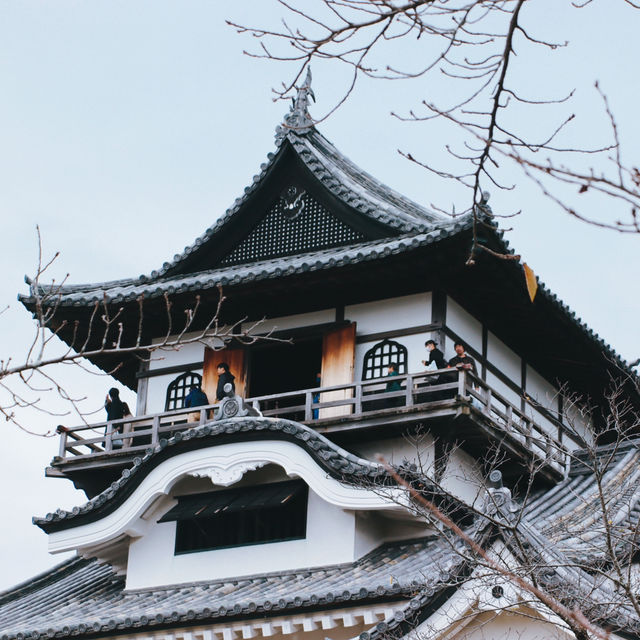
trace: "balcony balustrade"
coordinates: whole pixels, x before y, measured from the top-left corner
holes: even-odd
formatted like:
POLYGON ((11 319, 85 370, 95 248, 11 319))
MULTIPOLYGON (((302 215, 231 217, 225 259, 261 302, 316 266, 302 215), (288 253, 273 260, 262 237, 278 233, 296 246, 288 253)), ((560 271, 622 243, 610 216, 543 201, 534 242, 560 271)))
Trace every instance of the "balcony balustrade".
MULTIPOLYGON (((540 462, 552 469, 555 475, 564 475, 568 452, 562 441, 563 427, 541 408, 528 403, 525 412, 513 404, 485 382, 468 372, 446 369, 442 370, 396 376, 250 398, 244 401, 267 417, 293 419, 328 434, 360 424, 364 428, 371 424, 383 425, 392 419, 409 421, 414 414, 419 414, 421 419, 466 413, 491 428, 500 439, 527 450, 540 462), (401 390, 386 391, 389 381, 400 383, 401 390)), ((195 427, 213 419, 218 405, 208 405, 122 419, 93 425, 60 428, 59 456, 53 460, 53 466, 65 466, 69 463, 135 455, 180 431, 195 427)))

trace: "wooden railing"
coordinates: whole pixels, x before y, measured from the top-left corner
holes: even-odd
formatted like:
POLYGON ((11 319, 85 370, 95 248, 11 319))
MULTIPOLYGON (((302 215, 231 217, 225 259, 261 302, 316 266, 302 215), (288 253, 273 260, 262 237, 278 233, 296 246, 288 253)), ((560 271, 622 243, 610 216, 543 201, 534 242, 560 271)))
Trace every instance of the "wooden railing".
MULTIPOLYGON (((265 416, 287 418, 318 427, 341 421, 350 421, 372 415, 415 410, 428 411, 449 407, 453 413, 461 404, 476 410, 498 429, 533 453, 539 459, 561 472, 565 469, 566 451, 559 439, 543 427, 542 415, 539 421, 522 411, 480 379, 464 371, 447 369, 397 376, 250 398, 245 401, 265 416), (389 382, 399 383, 401 390, 387 391, 389 382)), ((216 405, 209 405, 195 409, 182 409, 150 415, 126 418, 96 425, 85 425, 61 430, 59 458, 89 458, 110 453, 143 451, 175 433, 204 423, 213 417, 216 405)))

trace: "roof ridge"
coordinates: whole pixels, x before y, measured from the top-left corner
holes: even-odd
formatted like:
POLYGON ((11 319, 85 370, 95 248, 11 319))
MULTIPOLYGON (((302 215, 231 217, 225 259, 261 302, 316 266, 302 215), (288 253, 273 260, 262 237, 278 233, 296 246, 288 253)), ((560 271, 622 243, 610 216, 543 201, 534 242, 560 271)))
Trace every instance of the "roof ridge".
POLYGON ((31 592, 54 576, 59 577, 74 570, 79 566, 89 564, 91 561, 76 555, 61 562, 29 579, 23 581, 7 589, 0 592, 0 605, 12 600, 14 598, 31 592))

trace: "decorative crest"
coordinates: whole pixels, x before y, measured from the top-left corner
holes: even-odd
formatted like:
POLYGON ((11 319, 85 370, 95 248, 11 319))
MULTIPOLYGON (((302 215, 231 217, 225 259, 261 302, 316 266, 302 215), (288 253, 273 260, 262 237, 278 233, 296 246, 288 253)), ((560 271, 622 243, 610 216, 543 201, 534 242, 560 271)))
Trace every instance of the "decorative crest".
POLYGON ((512 522, 515 518, 520 509, 519 505, 514 501, 510 490, 503 486, 501 472, 497 470, 493 470, 489 475, 489 480, 481 511, 494 520, 503 520, 507 522, 512 522))
POLYGON ((311 87, 312 76, 310 68, 308 66, 306 77, 302 86, 298 88, 296 97, 292 99, 292 105, 289 112, 285 116, 282 124, 276 128, 276 143, 280 144, 290 129, 297 133, 302 134, 308 132, 313 126, 314 122, 309 113, 308 109, 310 97, 315 103, 315 95, 311 87))

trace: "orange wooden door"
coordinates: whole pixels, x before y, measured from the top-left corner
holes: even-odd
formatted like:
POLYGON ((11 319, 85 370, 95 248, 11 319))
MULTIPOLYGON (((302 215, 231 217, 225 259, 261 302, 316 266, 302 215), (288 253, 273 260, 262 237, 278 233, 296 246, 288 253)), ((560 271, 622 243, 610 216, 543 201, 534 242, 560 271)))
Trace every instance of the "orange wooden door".
MULTIPOLYGON (((353 382, 355 355, 356 324, 352 323, 346 326, 332 331, 323 336, 321 383, 323 387, 349 383, 353 382)), ((319 418, 323 418, 348 415, 354 411, 352 405, 323 408, 319 412, 319 418)), ((351 389, 346 389, 322 393, 320 399, 321 403, 354 397, 351 389)))
POLYGON ((219 363, 226 362, 229 366, 230 371, 235 377, 235 389, 237 394, 244 397, 246 377, 245 364, 245 350, 241 347, 234 347, 221 350, 214 350, 208 347, 205 347, 203 370, 203 379, 202 388, 209 400, 212 404, 216 402, 216 392, 218 380, 217 367, 219 363))

